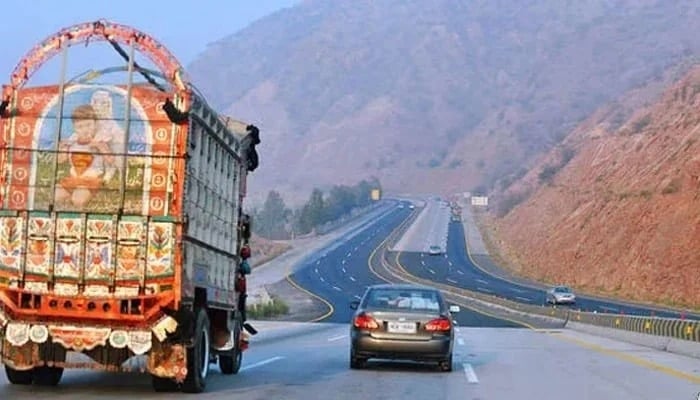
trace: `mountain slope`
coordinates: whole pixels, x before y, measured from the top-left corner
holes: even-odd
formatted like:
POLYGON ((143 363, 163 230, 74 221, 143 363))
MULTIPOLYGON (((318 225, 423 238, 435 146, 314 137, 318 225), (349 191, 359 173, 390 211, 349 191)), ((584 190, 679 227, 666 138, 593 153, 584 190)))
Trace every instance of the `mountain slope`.
POLYGON ((188 68, 196 83, 215 105, 240 119, 253 121, 262 127, 264 135, 260 150, 263 164, 252 179, 251 193, 274 187, 283 192, 304 191, 317 184, 350 183, 375 174, 387 189, 401 192, 462 191, 516 170, 559 141, 579 121, 606 101, 659 76, 668 67, 700 53, 699 30, 700 3, 690 0, 598 0, 586 1, 436 0, 428 3, 418 0, 319 0, 307 1, 259 20, 248 28, 209 46, 188 68))
POLYGON ((495 235, 503 253, 512 260, 521 274, 550 282, 564 282, 584 290, 642 300, 700 308, 700 254, 697 250, 700 227, 700 66, 694 68, 681 80, 666 90, 654 104, 637 109, 621 126, 611 107, 603 109, 573 131, 560 148, 547 154, 533 170, 498 196, 502 199, 520 192, 526 200, 509 210, 502 210, 503 217, 494 219, 495 235), (568 163, 563 164, 561 147, 570 149, 568 163))

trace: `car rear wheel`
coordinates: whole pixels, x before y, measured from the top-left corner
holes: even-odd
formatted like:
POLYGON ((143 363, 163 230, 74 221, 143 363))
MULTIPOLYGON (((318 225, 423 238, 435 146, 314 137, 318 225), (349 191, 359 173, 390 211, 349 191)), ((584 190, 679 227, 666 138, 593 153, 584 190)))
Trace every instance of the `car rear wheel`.
POLYGON ((367 360, 366 358, 358 357, 354 355, 354 350, 351 350, 350 357, 350 368, 353 369, 362 369, 366 367, 367 360))
POLYGON ((447 359, 439 362, 438 366, 442 372, 452 372, 453 368, 453 358, 451 353, 447 359))

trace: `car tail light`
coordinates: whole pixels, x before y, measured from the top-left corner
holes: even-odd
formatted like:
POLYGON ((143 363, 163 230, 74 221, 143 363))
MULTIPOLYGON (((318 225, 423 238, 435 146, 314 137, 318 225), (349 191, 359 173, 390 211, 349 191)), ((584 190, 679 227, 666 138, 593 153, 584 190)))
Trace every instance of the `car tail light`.
POLYGON ((378 329, 379 326, 375 319, 368 315, 363 313, 356 316, 353 323, 356 328, 363 330, 369 330, 378 329))
POLYGON ((445 317, 440 318, 431 320, 425 326, 426 331, 449 331, 452 327, 451 320, 445 317))

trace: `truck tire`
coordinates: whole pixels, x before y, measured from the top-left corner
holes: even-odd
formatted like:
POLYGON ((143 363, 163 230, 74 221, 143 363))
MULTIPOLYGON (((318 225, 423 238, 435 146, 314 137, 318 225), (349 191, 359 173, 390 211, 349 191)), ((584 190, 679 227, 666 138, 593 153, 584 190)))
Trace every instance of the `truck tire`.
POLYGON ((64 370, 64 368, 44 366, 34 368, 34 384, 41 386, 57 386, 61 380, 64 370))
POLYGON ((234 323, 234 348, 227 354, 219 354, 219 366, 222 374, 227 375, 237 374, 239 372, 242 362, 242 356, 243 354, 240 348, 240 340, 242 329, 242 325, 239 319, 236 319, 234 323))
POLYGON ((211 352, 210 325, 209 319, 205 308, 200 308, 195 312, 196 318, 193 342, 193 346, 187 349, 187 375, 182 385, 182 391, 186 393, 200 393, 204 391, 206 387, 206 379, 209 372, 210 356, 211 352))
POLYGON ((5 365, 5 370, 8 381, 13 384, 18 385, 31 385, 33 381, 34 375, 34 369, 26 370, 17 370, 5 365))

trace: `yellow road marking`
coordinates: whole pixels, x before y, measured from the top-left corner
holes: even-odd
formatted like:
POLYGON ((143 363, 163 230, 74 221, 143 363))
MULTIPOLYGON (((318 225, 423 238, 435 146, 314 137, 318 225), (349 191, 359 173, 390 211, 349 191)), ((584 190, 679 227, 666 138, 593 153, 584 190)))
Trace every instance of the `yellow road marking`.
POLYGON ((291 277, 291 265, 288 269, 288 273, 286 277, 287 281, 296 288, 309 295, 321 301, 328 307, 328 311, 320 317, 314 318, 306 322, 318 322, 328 317, 333 314, 335 310, 332 304, 325 299, 318 295, 302 287, 294 281, 291 277))

